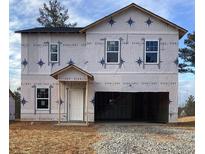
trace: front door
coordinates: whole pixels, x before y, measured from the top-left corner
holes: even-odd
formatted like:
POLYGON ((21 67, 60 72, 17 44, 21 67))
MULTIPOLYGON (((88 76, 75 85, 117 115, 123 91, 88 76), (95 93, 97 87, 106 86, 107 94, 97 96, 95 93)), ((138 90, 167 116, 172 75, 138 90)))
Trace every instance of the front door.
POLYGON ((70 121, 83 121, 83 89, 71 89, 70 92, 70 102, 69 100, 70 105, 69 114, 70 112, 69 116, 70 116, 69 120, 70 118, 70 121))

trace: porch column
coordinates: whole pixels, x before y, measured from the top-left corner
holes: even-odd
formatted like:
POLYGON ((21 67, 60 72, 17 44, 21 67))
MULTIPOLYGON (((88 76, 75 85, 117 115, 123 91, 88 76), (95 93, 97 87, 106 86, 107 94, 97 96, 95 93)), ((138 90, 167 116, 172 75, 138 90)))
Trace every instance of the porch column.
POLYGON ((60 102, 61 104, 60 99, 60 81, 58 79, 58 84, 59 82, 58 87, 58 101, 59 107, 59 111, 58 124, 60 124, 60 117, 61 119, 60 112, 61 105, 60 102))
POLYGON ((85 98, 86 104, 86 125, 88 125, 88 85, 89 81, 90 80, 86 81, 86 92, 85 96, 86 94, 86 100, 85 98))

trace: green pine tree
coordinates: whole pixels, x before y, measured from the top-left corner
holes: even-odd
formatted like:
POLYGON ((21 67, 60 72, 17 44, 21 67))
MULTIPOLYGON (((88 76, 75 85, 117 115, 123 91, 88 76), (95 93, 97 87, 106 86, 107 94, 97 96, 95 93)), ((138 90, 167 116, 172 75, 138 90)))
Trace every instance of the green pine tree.
POLYGON ((65 22, 69 19, 68 10, 69 9, 65 9, 65 7, 60 4, 61 3, 56 0, 50 0, 49 2, 49 6, 45 3, 43 4, 43 8, 41 8, 39 9, 40 17, 37 18, 37 21, 41 24, 46 27, 73 27, 77 25, 77 23, 72 23, 74 24, 68 23, 65 22))
POLYGON ((19 89, 16 90, 18 91, 14 91, 15 101, 15 115, 16 119, 20 119, 20 115, 21 101, 21 95, 19 91, 19 89))
POLYGON ((190 95, 186 101, 185 109, 184 107, 187 116, 194 116, 195 114, 195 100, 194 96, 190 95))
POLYGON ((195 73, 194 69, 193 69, 195 66, 195 32, 191 33, 190 32, 187 36, 187 39, 184 40, 184 43, 187 47, 179 49, 179 56, 182 60, 183 61, 179 63, 179 69, 178 69, 180 73, 195 73))

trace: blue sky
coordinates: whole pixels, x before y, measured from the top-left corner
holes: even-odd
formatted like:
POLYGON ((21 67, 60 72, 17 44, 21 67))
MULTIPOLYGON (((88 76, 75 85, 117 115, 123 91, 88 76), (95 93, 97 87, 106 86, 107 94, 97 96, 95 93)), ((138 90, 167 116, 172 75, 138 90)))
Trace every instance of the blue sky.
MULTIPOLYGON (((195 28, 195 13, 194 6, 195 8, 194 0, 144 0, 96 0, 98 1, 90 0, 59 0, 68 10, 70 17, 70 22, 76 22, 79 24, 76 26, 85 26, 93 22, 98 19, 103 17, 133 2, 173 22, 183 27, 189 31, 189 32, 193 32, 195 28)), ((48 2, 48 0, 10 0, 10 19, 9 17, 10 25, 9 27, 10 31, 10 44, 9 59, 10 67, 9 71, 10 75, 10 88, 13 90, 20 86, 20 70, 21 66, 20 41, 20 34, 15 34, 14 31, 21 29, 36 27, 41 25, 35 20, 39 15, 39 8, 42 7, 44 2, 48 2)), ((195 95, 195 79, 194 75, 190 74, 179 74, 179 104, 184 104, 185 100, 190 94, 195 95)), ((184 47, 183 43, 186 36, 181 39, 179 43, 180 47, 184 47)))

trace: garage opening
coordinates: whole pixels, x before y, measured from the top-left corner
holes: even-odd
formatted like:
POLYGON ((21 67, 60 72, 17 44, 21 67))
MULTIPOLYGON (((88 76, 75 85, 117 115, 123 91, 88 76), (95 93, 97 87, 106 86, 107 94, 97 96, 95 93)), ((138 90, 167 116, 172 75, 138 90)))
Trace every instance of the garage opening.
POLYGON ((95 95, 95 121, 128 121, 149 122, 160 122, 164 123, 168 122, 169 104, 169 93, 167 92, 138 92, 134 93, 128 92, 96 92, 95 95))

